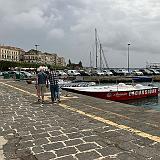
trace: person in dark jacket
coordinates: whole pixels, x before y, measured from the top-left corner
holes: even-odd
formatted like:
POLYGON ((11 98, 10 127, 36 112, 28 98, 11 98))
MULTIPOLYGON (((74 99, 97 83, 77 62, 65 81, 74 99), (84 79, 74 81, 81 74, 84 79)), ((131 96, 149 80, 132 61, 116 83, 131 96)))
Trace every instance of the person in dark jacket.
POLYGON ((58 75, 55 70, 51 69, 50 68, 50 72, 48 78, 48 79, 50 83, 51 98, 51 99, 53 103, 56 102, 60 102, 59 87, 58 82, 59 78, 58 75))
POLYGON ((42 103, 44 103, 44 94, 46 91, 46 87, 48 87, 48 81, 47 74, 45 73, 43 68, 40 68, 40 72, 37 74, 36 81, 36 85, 38 100, 40 103, 42 97, 42 103))

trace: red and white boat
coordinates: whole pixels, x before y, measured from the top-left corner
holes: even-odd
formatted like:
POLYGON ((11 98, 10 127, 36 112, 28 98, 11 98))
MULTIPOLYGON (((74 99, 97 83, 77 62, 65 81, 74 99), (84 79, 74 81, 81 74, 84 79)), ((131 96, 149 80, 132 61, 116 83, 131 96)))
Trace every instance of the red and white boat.
POLYGON ((62 89, 68 91, 76 93, 80 93, 81 94, 95 97, 109 100, 118 101, 122 101, 134 99, 138 99, 147 97, 158 96, 158 87, 150 86, 144 86, 140 84, 132 85, 127 85, 123 83, 119 83, 118 85, 106 86, 97 86, 79 87, 62 87, 62 89))

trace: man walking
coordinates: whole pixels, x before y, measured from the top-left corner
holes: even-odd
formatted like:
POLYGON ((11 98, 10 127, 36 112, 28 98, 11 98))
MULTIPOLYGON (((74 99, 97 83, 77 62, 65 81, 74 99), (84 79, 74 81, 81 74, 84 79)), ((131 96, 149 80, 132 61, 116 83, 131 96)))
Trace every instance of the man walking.
POLYGON ((56 102, 60 102, 59 88, 58 81, 59 78, 56 72, 57 71, 55 71, 52 69, 50 69, 50 72, 48 77, 50 84, 51 98, 51 99, 53 103, 56 102))
POLYGON ((44 103, 44 94, 46 90, 46 87, 48 87, 48 82, 47 75, 44 71, 43 67, 38 68, 40 69, 40 71, 37 75, 36 82, 37 94, 39 103, 41 100, 42 97, 42 103, 44 103))

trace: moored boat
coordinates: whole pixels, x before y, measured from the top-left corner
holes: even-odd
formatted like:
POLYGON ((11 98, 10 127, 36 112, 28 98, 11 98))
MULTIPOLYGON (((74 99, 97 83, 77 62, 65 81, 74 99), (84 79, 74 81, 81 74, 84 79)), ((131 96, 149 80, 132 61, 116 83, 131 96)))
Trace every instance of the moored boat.
POLYGON ((152 81, 152 77, 148 76, 136 76, 132 78, 133 81, 140 82, 151 82, 152 81))
POLYGON ((138 99, 147 97, 158 96, 158 87, 150 86, 144 86, 140 84, 132 85, 127 85, 123 83, 119 83, 118 85, 106 86, 98 86, 80 87, 62 87, 62 89, 68 91, 78 93, 85 95, 91 96, 104 99, 116 101, 122 101, 134 99, 138 99))

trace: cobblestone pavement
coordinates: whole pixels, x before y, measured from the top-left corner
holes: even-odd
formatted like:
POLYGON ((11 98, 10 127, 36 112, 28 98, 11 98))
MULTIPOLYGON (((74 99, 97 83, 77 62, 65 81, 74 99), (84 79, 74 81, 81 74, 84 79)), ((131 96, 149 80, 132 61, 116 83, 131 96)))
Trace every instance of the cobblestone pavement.
POLYGON ((160 145, 159 141, 160 131, 160 125, 158 117, 160 113, 151 110, 139 109, 123 104, 96 99, 92 97, 81 96, 78 98, 74 97, 78 95, 75 95, 62 100, 61 104, 53 104, 48 100, 43 104, 37 103, 34 94, 34 89, 32 85, 28 85, 23 82, 5 82, 0 84, 0 132, 0 136, 3 136, 8 142, 3 147, 3 152, 7 160, 87 160, 91 160, 95 159, 100 160, 160 160, 160 145), (126 125, 146 133, 141 136, 133 131, 122 129, 121 126, 117 127, 113 125, 107 124, 94 118, 83 115, 82 113, 86 112, 89 114, 113 121, 122 125, 126 125), (73 107, 82 112, 77 112, 73 109, 71 110, 61 106, 65 105, 73 107), (3 84, 6 83, 24 90, 24 92, 6 85, 3 84), (152 139, 147 138, 149 133, 149 135, 154 135, 152 139), (31 92, 32 94, 28 94, 27 92, 31 92))

